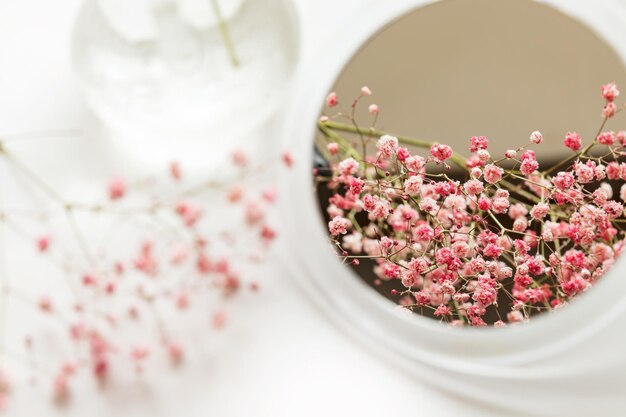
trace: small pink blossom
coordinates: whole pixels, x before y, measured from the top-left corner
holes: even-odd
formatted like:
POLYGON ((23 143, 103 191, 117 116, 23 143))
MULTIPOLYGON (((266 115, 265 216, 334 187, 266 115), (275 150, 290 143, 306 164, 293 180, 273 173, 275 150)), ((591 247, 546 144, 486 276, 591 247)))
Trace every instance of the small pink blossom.
POLYGON ((593 167, 587 164, 577 163, 574 168, 574 171, 577 177, 578 182, 582 184, 589 183, 594 180, 595 174, 593 167))
POLYGON ((423 169, 425 165, 425 161, 424 158, 418 155, 414 155, 409 157, 404 161, 407 167, 410 171, 414 173, 418 173, 423 169))
POLYGON ((486 150, 482 149, 477 151, 477 155, 480 161, 483 163, 489 160, 491 157, 490 153, 486 150))
POLYGON ((577 151, 581 149, 582 145, 582 141, 580 136, 575 132, 568 132, 566 135, 564 142, 564 145, 574 151, 577 151))
POLYGON ((574 183, 574 178, 572 174, 568 172, 560 171, 552 180, 553 184, 560 190, 565 190, 571 188, 574 183))
POLYGON ((437 317, 445 316, 449 316, 451 313, 450 308, 443 304, 440 304, 435 311, 434 314, 437 317))
POLYGON ((536 203, 538 204, 534 205, 530 211, 530 214, 533 219, 538 220, 543 219, 547 214, 549 210, 549 205, 545 203, 536 203))
POLYGON ((470 152, 476 152, 480 150, 486 150, 488 146, 488 139, 484 136, 475 136, 470 138, 470 152))
POLYGON ((375 115, 378 114, 379 110, 379 109, 378 105, 374 104, 372 104, 368 107, 368 111, 371 115, 375 115))
POLYGON ((328 151, 330 155, 336 155, 339 151, 339 147, 338 143, 334 142, 327 144, 327 151, 328 151))
POLYGON ((40 252, 46 252, 49 248, 51 240, 51 238, 47 235, 43 235, 45 236, 40 236, 37 240, 36 244, 37 246, 37 250, 40 252))
POLYGON ((482 193, 484 188, 483 183, 479 180, 475 179, 467 181, 464 185, 464 188, 467 193, 471 195, 477 195, 482 193))
POLYGON ((535 158, 527 158, 522 161, 522 163, 520 166, 520 170, 524 175, 528 176, 534 173, 539 167, 539 165, 535 158))
POLYGON ((202 216, 202 210, 199 206, 194 203, 185 201, 177 204, 175 209, 177 214, 180 216, 185 224, 190 227, 194 225, 202 216))
POLYGON ((607 119, 612 117, 616 114, 617 110, 615 103, 611 102, 609 102, 604 106, 602 114, 604 118, 608 118, 607 119))
POLYGON ((282 154, 282 160, 284 164, 287 168, 291 168, 292 167, 294 163, 294 159, 292 155, 289 151, 284 151, 282 154))
POLYGON ((337 236, 341 234, 347 234, 347 229, 351 227, 351 223, 349 220, 339 216, 337 216, 331 220, 328 225, 329 226, 329 230, 332 236, 337 236))
POLYGON ((448 145, 442 144, 434 144, 430 150, 431 155, 436 162, 442 163, 453 155, 453 151, 448 145))
POLYGON ((339 171, 342 175, 353 175, 357 173, 359 166, 359 164, 354 158, 350 157, 346 159, 345 159, 339 163, 338 167, 339 171))
POLYGON ((182 177, 182 172, 180 164, 175 161, 170 163, 169 170, 171 176, 174 180, 179 181, 182 177))
POLYGON ((530 136, 530 141, 535 144, 539 144, 543 141, 543 137, 540 131, 533 131, 530 136))
POLYGON ((109 199, 112 200, 118 200, 124 197, 126 190, 126 183, 124 179, 120 178, 115 178, 110 180, 107 187, 108 191, 109 199))
POLYGON ((500 181, 502 177, 504 170, 500 167, 493 164, 489 164, 484 167, 483 172, 484 178, 486 182, 490 184, 494 184, 500 181))
POLYGON ((184 356, 184 351, 180 344, 174 342, 170 342, 167 346, 167 352, 170 362, 175 366, 179 365, 182 361, 184 356))
POLYGON ((620 92, 614 82, 612 82, 601 86, 601 92, 602 96, 605 100, 609 102, 613 102, 615 98, 619 96, 620 92))
POLYGON ((326 101, 326 105, 331 108, 336 106, 338 103, 338 97, 336 93, 337 92, 332 92, 327 96, 326 101))
POLYGON ((400 147, 396 149, 396 155, 398 159, 400 162, 404 162, 411 156, 409 151, 408 149, 403 147, 400 147))
POLYGON ((361 94, 364 96, 371 96, 372 93, 368 86, 364 86, 362 87, 361 88, 361 94))
POLYGON ((409 194, 410 195, 419 195, 422 184, 422 178, 418 176, 413 176, 408 178, 405 182, 404 187, 405 192, 409 194))
POLYGON ((614 144, 616 140, 616 137, 614 132, 603 132, 598 135, 597 140, 600 144, 606 145, 610 146, 614 144))
POLYGON ((248 164, 248 159, 244 151, 243 151, 239 149, 233 152, 232 157, 233 162, 235 166, 240 167, 242 168, 247 166, 248 164))
POLYGON ((377 144, 380 154, 385 158, 390 158, 394 155, 396 150, 398 146, 398 140, 396 137, 388 135, 384 135, 378 140, 377 144))

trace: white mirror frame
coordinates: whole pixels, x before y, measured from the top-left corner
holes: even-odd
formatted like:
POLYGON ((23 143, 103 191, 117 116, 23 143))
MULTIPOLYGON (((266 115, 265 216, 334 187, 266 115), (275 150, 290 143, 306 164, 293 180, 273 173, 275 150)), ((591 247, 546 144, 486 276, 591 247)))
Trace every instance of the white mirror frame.
MULTIPOLYGON (((291 151, 296 161, 292 170, 282 178, 281 217, 283 224, 283 246, 281 250, 294 278, 321 309, 350 336, 358 338, 370 347, 385 353, 386 360, 392 359, 424 376, 436 378, 443 370, 475 377, 502 377, 504 368, 507 378, 523 378, 531 372, 525 364, 550 357, 573 347, 625 316, 626 302, 626 259, 620 259, 609 273, 589 292, 556 313, 543 315, 526 324, 497 329, 453 328, 414 314, 401 313, 397 306, 377 293, 348 268, 340 263, 329 244, 316 197, 312 189, 313 140, 322 103, 343 68, 363 44, 387 24, 413 10, 434 2, 425 0, 405 0, 390 2, 372 2, 351 20, 360 22, 334 37, 332 46, 312 61, 302 63, 295 80, 295 90, 284 114, 283 148, 291 151)), ((601 36, 626 63, 626 6, 615 0, 597 1, 547 0, 542 2, 581 22, 601 36)))

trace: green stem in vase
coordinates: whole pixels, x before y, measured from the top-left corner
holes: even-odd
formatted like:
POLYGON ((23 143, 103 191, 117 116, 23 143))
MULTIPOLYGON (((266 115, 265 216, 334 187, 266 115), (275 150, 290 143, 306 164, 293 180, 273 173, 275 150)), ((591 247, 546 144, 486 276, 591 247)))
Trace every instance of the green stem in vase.
POLYGON ((235 51, 230 32, 228 25, 226 21, 223 17, 217 0, 210 0, 214 12, 218 20, 218 27, 220 34, 222 40, 226 49, 230 59, 233 67, 239 67, 240 63, 235 51))

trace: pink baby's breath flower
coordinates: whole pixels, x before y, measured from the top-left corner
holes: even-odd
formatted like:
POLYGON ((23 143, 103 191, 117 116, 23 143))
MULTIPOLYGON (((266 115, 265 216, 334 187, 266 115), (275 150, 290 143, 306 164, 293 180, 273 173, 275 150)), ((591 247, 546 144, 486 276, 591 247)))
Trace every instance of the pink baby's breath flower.
POLYGON ((170 342, 167 346, 167 353, 170 361, 172 365, 177 366, 182 362, 184 355, 183 349, 180 344, 174 342, 170 342))
POLYGON ((424 158, 418 155, 414 155, 409 157, 404 161, 407 167, 410 171, 414 173, 418 173, 423 169, 425 165, 425 161, 424 158))
POLYGON ((488 146, 488 139, 484 136, 475 136, 470 138, 470 152, 476 152, 480 150, 486 150, 488 146))
POLYGON ((294 159, 292 155, 289 151, 284 151, 282 154, 282 160, 284 164, 287 168, 291 168, 292 167, 294 163, 294 159))
POLYGON ((176 308, 180 310, 185 310, 188 308, 189 304, 189 295, 187 291, 181 291, 176 295, 175 300, 176 308))
POLYGON ((464 188, 467 193, 471 195, 477 195, 482 193, 484 188, 483 184, 480 180, 474 179, 468 181, 464 184, 464 188))
POLYGON ((36 242, 37 250, 40 252, 46 252, 49 248, 51 240, 51 239, 48 235, 44 235, 39 237, 36 242))
POLYGON ((511 159, 516 157, 517 155, 517 151, 515 150, 508 150, 505 152, 505 156, 507 159, 511 159))
POLYGON ((182 177, 182 172, 180 164, 176 161, 174 161, 170 163, 169 170, 170 175, 174 180, 179 181, 182 177))
POLYGON ((609 102, 613 102, 615 98, 619 96, 620 92, 614 82, 612 82, 601 86, 601 92, 602 96, 605 100, 609 102))
POLYGON ((623 214, 624 210, 622 204, 616 201, 612 200, 611 200, 607 202, 603 205, 604 212, 605 211, 610 219, 615 219, 619 217, 623 214))
POLYGON ((409 194, 410 195, 419 195, 422 184, 422 178, 418 176, 413 176, 408 178, 405 182, 404 187, 405 192, 409 194))
POLYGON ((417 239, 421 241, 429 241, 433 239, 435 234, 433 229, 429 226, 426 224, 422 224, 415 229, 415 233, 414 233, 417 239))
POLYGON ((198 221, 202 215, 202 210, 199 206, 194 203, 185 201, 177 204, 175 209, 177 213, 182 219, 185 224, 190 227, 194 225, 198 221))
POLYGON ((398 146, 398 140, 396 137, 388 135, 384 135, 378 140, 377 144, 380 154, 385 158, 390 158, 394 155, 396 150, 398 146))
POLYGON ((545 203, 538 203, 530 209, 530 214, 533 219, 538 220, 543 219, 547 214, 549 210, 549 205, 545 203))
POLYGON ((361 94, 364 96, 370 96, 372 93, 368 86, 364 86, 362 87, 361 88, 361 94))
POLYGON ((214 313, 212 319, 212 324, 215 329, 220 329, 224 327, 227 321, 228 316, 227 318, 226 312, 222 311, 217 311, 219 312, 214 313))
POLYGON ((526 216, 528 214, 528 210, 525 205, 518 203, 511 205, 509 212, 509 216, 513 219, 526 216))
POLYGON ((477 151, 477 155, 480 161, 484 163, 484 162, 488 161, 491 157, 490 153, 486 150, 484 149, 482 149, 477 151))
POLYGON ((404 162, 411 156, 409 151, 408 149, 403 147, 400 147, 396 149, 396 155, 398 159, 400 162, 404 162))
POLYGON ((246 204, 245 213, 245 219, 247 224, 252 225, 260 223, 265 217, 265 211, 259 203, 255 201, 251 201, 246 204))
POLYGON ((353 175, 357 173, 359 166, 359 164, 354 158, 350 157, 346 159, 345 159, 339 163, 338 168, 339 172, 343 175, 353 175))
POLYGON ((576 174, 578 182, 582 184, 589 183, 594 180, 595 173, 593 167, 586 164, 577 163, 574 168, 574 171, 576 174))
POLYGON ((336 93, 337 92, 332 92, 327 96, 326 101, 326 105, 331 108, 337 105, 338 103, 338 97, 336 93))
POLYGON ((341 234, 346 234, 348 228, 350 228, 352 224, 349 220, 339 216, 335 216, 329 223, 328 226, 329 226, 329 230, 332 236, 337 236, 341 234))
POLYGON ((371 115, 375 115, 378 114, 379 110, 379 109, 378 105, 374 104, 372 104, 368 107, 368 111, 371 115))
POLYGON ((533 131, 530 136, 530 141, 535 144, 539 144, 543 141, 543 137, 540 131, 533 131))
POLYGON ((492 200, 489 198, 484 196, 479 198, 478 203, 478 208, 483 211, 487 211, 491 209, 492 205, 492 200))
POLYGON ((330 155, 336 155, 339 151, 339 146, 336 142, 332 142, 332 143, 327 144, 327 151, 328 151, 330 155))
POLYGON ((483 175, 486 182, 490 184, 494 184, 500 181, 504 172, 502 168, 497 166, 493 164, 489 164, 484 167, 483 171, 483 175))
POLYGON ((520 233, 525 231, 528 227, 528 220, 524 217, 518 217, 514 222, 513 226, 513 230, 520 233))
POLYGON ((572 174, 568 172, 560 171, 552 180, 553 184, 560 190, 566 190, 572 187, 574 183, 574 178, 572 174))
POLYGON ((499 197, 492 200, 491 209, 494 213, 499 214, 503 214, 507 212, 510 205, 510 203, 508 197, 499 197))
POLYGON ((383 266, 383 272, 385 276, 385 277, 393 279, 398 278, 399 278, 401 273, 401 269, 399 265, 390 262, 386 262, 383 266))
POLYGON ((524 321, 524 317, 521 311, 517 310, 507 313, 507 320, 511 323, 518 323, 524 321))
POLYGON ((616 137, 614 132, 603 132, 598 135, 597 139, 600 144, 607 145, 609 146, 614 144, 616 140, 616 137))
POLYGON ((419 204, 420 209, 425 212, 432 214, 434 214, 438 211, 439 207, 436 201, 430 197, 426 197, 422 199, 422 200, 419 204))
POLYGON ((54 378, 53 382, 52 393, 54 401, 59 404, 63 404, 68 400, 70 393, 69 385, 68 380, 68 374, 60 373, 54 378))
POLYGON ((242 187, 238 186, 233 186, 228 192, 227 194, 227 198, 230 203, 236 203, 242 199, 243 195, 243 191, 242 187))
POLYGON ((120 178, 115 178, 110 180, 107 187, 108 191, 109 199, 112 200, 116 200, 120 199, 125 196, 126 190, 126 183, 124 179, 120 178))
POLYGON ((566 135, 564 142, 564 145, 574 151, 577 151, 581 149, 582 145, 582 141, 580 136, 575 132, 568 132, 566 135))
POLYGON ((447 145, 443 144, 434 144, 430 150, 431 155, 436 162, 442 163, 453 155, 453 152, 451 147, 447 145))
POLYGON ((384 219, 388 217, 391 211, 391 207, 387 201, 378 201, 371 212, 371 215, 376 219, 384 219))
POLYGON ((538 169, 539 165, 535 158, 525 158, 520 166, 520 170, 524 175, 528 176, 532 174, 538 169))
POLYGON ((604 106, 602 114, 604 118, 608 118, 607 119, 612 117, 616 114, 617 110, 615 103, 611 102, 609 102, 604 106))
POLYGON ((131 349, 130 356, 133 361, 143 361, 149 356, 150 352, 148 348, 144 346, 135 346, 131 349))
POLYGON ((241 168, 246 167, 248 163, 248 159, 244 151, 243 151, 239 149, 233 152, 232 157, 234 165, 241 168))
POLYGON ((451 313, 450 308, 443 304, 440 304, 435 311, 434 314, 437 317, 445 316, 449 316, 451 313))

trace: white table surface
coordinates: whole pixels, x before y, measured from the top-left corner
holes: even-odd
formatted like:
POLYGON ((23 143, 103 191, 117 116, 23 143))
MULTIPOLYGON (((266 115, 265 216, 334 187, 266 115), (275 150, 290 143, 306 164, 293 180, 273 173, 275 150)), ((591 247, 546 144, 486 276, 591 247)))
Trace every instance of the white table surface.
MULTIPOLYGON (((343 335, 298 289, 277 259, 265 266, 261 293, 236 301, 229 325, 212 343, 205 353, 189 358, 180 370, 149 373, 133 387, 112 388, 102 393, 89 384, 75 388, 71 404, 62 410, 54 406, 38 387, 15 387, 8 415, 31 417, 49 415, 92 416, 185 416, 320 416, 439 415, 498 415, 444 394, 386 364, 384 359, 343 335)), ((84 102, 70 66, 68 37, 79 0, 2 0, 0 4, 0 134, 73 127, 90 131, 95 122, 84 102)), ((302 36, 303 60, 331 41, 333 34, 356 7, 366 5, 370 1, 293 0, 303 17, 302 36)), ((83 148, 60 148, 54 157, 60 167, 65 158, 72 158, 75 149, 89 149, 89 138, 79 139, 83 148)), ((266 131, 268 137, 277 133, 266 131)))

